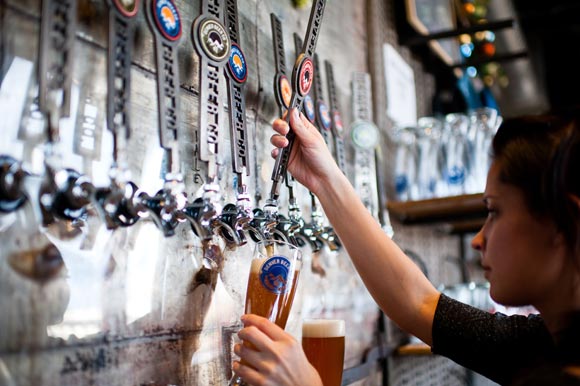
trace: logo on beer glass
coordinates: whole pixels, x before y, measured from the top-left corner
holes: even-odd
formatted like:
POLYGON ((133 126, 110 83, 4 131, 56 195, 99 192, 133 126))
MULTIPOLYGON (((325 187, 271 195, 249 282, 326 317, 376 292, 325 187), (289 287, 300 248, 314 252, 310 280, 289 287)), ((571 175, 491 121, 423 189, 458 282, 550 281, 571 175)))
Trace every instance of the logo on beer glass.
POLYGON ((289 260, 282 256, 273 256, 264 262, 260 270, 260 280, 263 286, 269 291, 277 295, 287 292, 288 288, 287 283, 290 278, 289 275, 291 264, 289 260))

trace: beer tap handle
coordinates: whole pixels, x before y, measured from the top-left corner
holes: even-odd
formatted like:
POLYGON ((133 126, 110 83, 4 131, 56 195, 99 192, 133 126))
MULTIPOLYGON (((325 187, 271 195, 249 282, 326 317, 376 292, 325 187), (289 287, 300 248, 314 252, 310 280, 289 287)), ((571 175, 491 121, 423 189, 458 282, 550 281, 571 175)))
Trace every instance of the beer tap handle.
POLYGON ((72 74, 74 53, 74 47, 77 12, 77 0, 43 0, 41 8, 42 14, 39 35, 40 42, 39 49, 38 77, 39 83, 39 106, 41 111, 55 114, 59 118, 70 116, 72 74))
POLYGON ((231 47, 227 64, 224 69, 228 91, 229 120, 230 126, 232 168, 235 175, 235 182, 237 185, 237 196, 238 205, 251 216, 251 211, 249 204, 250 197, 247 193, 247 187, 245 179, 250 176, 250 167, 248 139, 248 135, 246 123, 245 102, 245 84, 248 73, 247 62, 240 46, 237 0, 226 0, 226 9, 225 26, 229 33, 231 43, 231 47))
POLYGON ((124 158, 126 149, 126 142, 130 137, 130 116, 129 112, 131 83, 131 54, 133 50, 133 37, 141 0, 131 0, 125 1, 107 0, 109 11, 107 66, 107 128, 112 132, 114 140, 114 161, 119 164, 119 158, 124 158))
MULTIPOLYGON (((207 229, 208 213, 212 212, 211 219, 215 220, 221 211, 218 177, 218 171, 221 147, 224 142, 220 140, 222 135, 221 119, 222 105, 220 95, 220 74, 229 58, 231 50, 231 40, 226 28, 223 24, 223 6, 213 1, 201 0, 201 12, 195 19, 191 28, 191 36, 192 44, 199 58, 199 126, 199 130, 194 149, 199 160, 207 163, 207 174, 202 196, 204 208, 208 210, 199 212, 204 218, 200 219, 203 227, 207 229)), ((241 152, 236 153, 232 160, 235 173, 240 173, 247 162, 246 148, 242 146, 241 152)), ((239 86, 240 82, 234 82, 229 83, 241 99, 242 90, 239 86)), ((241 127, 237 129, 231 139, 235 142, 238 134, 245 136, 241 127)), ((239 49, 237 60, 246 61, 239 49)), ((230 27, 234 33, 238 31, 233 22, 230 27)), ((232 77, 239 75, 234 71, 232 77)), ((209 236, 213 229, 208 229, 209 236)), ((234 104, 230 103, 230 111, 234 104)))
MULTIPOLYGON (((313 77, 314 67, 312 59, 314 54, 320 30, 324 9, 326 4, 326 0, 315 0, 312 5, 309 21, 302 51, 298 57, 295 63, 292 75, 292 96, 289 107, 289 110, 296 108, 301 109, 303 100, 310 90, 313 82, 313 77)), ((273 183, 270 195, 271 201, 276 201, 279 197, 279 186, 286 173, 289 159, 293 145, 295 136, 294 132, 290 129, 286 137, 288 141, 288 146, 282 149, 279 153, 276 159, 271 179, 273 183)), ((285 118, 289 122, 289 113, 285 118)))
POLYGON ((26 173, 22 168, 19 162, 10 156, 2 155, 0 158, 0 212, 5 213, 9 213, 14 211, 21 207, 26 202, 27 198, 24 192, 23 181, 26 173))
POLYGON ((382 228, 385 233, 391 238, 394 236, 394 230, 392 226, 387 208, 387 199, 385 189, 383 169, 382 165, 383 163, 382 158, 382 154, 379 146, 375 150, 375 167, 377 188, 378 206, 378 218, 382 228))
POLYGON ((334 78, 334 74, 332 65, 329 61, 325 61, 330 108, 332 132, 335 140, 335 152, 337 164, 344 174, 346 174, 346 158, 344 140, 344 130, 338 104, 338 100, 336 86, 334 78))

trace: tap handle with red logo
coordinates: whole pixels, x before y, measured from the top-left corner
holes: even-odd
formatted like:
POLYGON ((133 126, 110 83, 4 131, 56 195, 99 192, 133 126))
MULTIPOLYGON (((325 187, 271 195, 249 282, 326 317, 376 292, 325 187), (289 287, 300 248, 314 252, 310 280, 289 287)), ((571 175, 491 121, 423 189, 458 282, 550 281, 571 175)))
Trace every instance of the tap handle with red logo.
MULTIPOLYGON (((293 70, 292 77, 292 97, 290 103, 289 110, 301 107, 305 96, 309 93, 313 80, 314 65, 312 59, 315 52, 316 45, 320 32, 321 24, 326 2, 326 0, 315 0, 312 5, 309 21, 304 42, 301 53, 297 57, 293 70)), ((286 173, 289 159, 294 142, 295 133, 291 129, 286 136, 289 142, 288 146, 280 151, 276 159, 271 179, 273 183, 270 195, 270 201, 277 201, 279 194, 279 186, 286 173)), ((286 118, 289 122, 289 113, 286 118)))

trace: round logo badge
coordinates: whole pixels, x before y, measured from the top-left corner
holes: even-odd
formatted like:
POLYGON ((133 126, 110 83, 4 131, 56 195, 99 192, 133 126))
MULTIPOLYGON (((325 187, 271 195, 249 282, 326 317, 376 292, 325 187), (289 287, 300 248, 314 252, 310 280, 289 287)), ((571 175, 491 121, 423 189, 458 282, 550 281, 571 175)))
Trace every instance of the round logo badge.
POLYGON ((290 83, 287 77, 283 75, 281 75, 278 80, 279 96, 281 101, 286 108, 289 108, 291 103, 292 95, 292 88, 290 83))
POLYGON ((154 0, 152 3, 154 20, 161 34, 167 39, 171 41, 175 41, 179 39, 181 35, 181 20, 177 8, 171 0, 154 0))
POLYGON ((303 104, 303 106, 304 112, 306 116, 311 123, 315 123, 315 120, 316 116, 314 103, 312 99, 309 94, 304 97, 303 104))
POLYGON ((323 129, 328 130, 332 129, 331 128, 331 123, 332 125, 331 119, 327 105, 322 101, 318 100, 318 110, 321 122, 323 129))
POLYGON ((306 96, 309 92, 313 82, 314 68, 312 60, 307 57, 302 60, 299 68, 298 77, 298 89, 301 96, 306 96))
POLYGON ((340 113, 336 110, 333 113, 333 117, 335 129, 337 133, 341 138, 343 136, 344 130, 340 113))
POLYGON ((286 293, 289 288, 287 285, 290 278, 290 272, 291 264, 289 260, 282 256, 272 256, 263 263, 260 272, 260 280, 263 286, 269 291, 275 294, 279 294, 286 293))
POLYGON ((202 21, 199 26, 199 34, 200 44, 203 50, 210 59, 217 62, 221 62, 228 57, 230 49, 230 40, 224 26, 216 20, 207 18, 207 19, 202 21))
POLYGON ((373 148, 378 144, 379 140, 379 131, 377 127, 372 123, 363 121, 358 121, 360 122, 355 122, 351 131, 351 134, 353 142, 357 147, 365 149, 369 149, 373 148))
POLYGON ((247 67, 245 57, 242 52, 240 48, 236 43, 232 43, 228 63, 228 67, 233 78, 239 83, 244 83, 247 78, 247 67))
POLYGON ((113 3, 118 11, 126 17, 132 17, 136 15, 138 11, 139 7, 139 0, 113 0, 113 3))

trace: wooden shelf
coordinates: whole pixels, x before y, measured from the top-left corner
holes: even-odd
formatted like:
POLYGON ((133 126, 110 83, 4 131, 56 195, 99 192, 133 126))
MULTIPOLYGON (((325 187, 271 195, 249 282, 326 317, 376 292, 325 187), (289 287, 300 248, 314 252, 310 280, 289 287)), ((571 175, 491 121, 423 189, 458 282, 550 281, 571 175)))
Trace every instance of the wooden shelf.
POLYGON ((484 222, 486 215, 486 210, 483 200, 483 193, 465 195, 440 198, 416 201, 396 202, 388 202, 387 208, 391 217, 395 218, 403 224, 422 224, 445 223, 440 229, 448 233, 465 233, 477 230, 484 222))
POLYGON ((452 221, 446 223, 440 224, 437 228, 437 230, 443 233, 453 235, 460 235, 468 233, 477 233, 482 227, 485 221, 485 217, 479 218, 462 220, 452 221))
POLYGON ((431 347, 426 344, 422 343, 411 343, 399 347, 394 354, 399 355, 432 355, 431 347))

